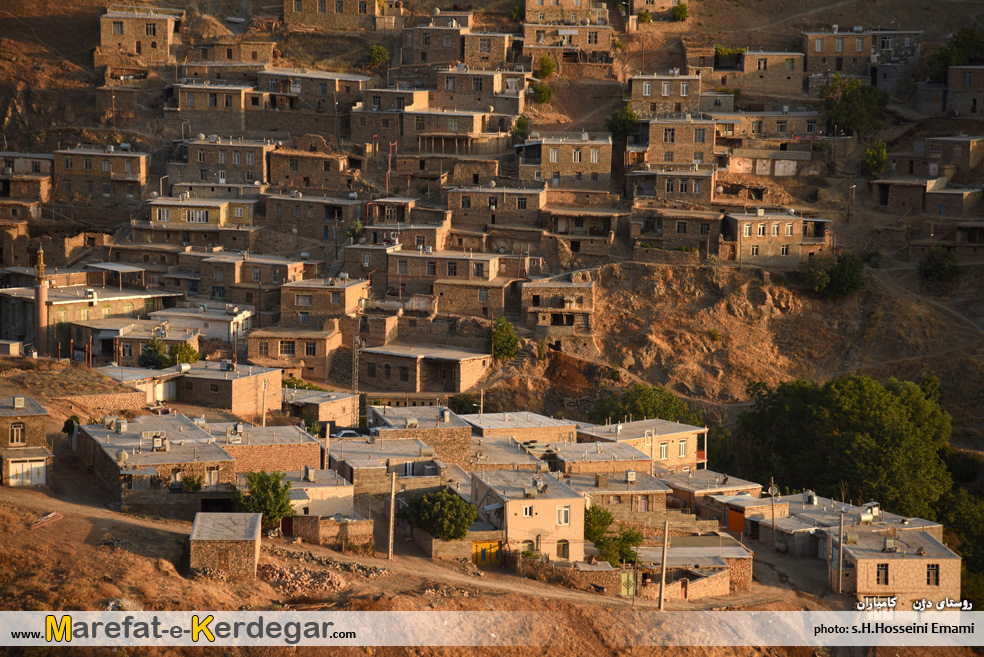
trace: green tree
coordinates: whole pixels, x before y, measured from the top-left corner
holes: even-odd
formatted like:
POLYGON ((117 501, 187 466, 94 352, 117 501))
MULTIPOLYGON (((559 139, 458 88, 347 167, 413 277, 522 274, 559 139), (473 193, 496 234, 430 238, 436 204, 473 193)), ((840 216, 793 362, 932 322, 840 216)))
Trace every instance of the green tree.
POLYGON ((369 56, 370 66, 375 69, 377 69, 385 65, 387 65, 390 60, 390 52, 386 47, 376 44, 378 45, 372 45, 369 50, 369 56))
POLYGON ((624 139, 628 136, 636 133, 640 129, 638 124, 640 117, 628 104, 614 110, 610 116, 606 120, 606 128, 612 135, 616 139, 624 139))
POLYGON ((949 282, 956 278, 960 272, 957 256, 955 250, 937 246, 930 249, 926 256, 917 263, 917 270, 922 280, 929 282, 949 282))
POLYGON ((946 45, 931 56, 928 61, 930 72, 930 78, 935 82, 944 82, 948 79, 948 67, 984 63, 984 35, 971 28, 963 28, 954 34, 946 45))
POLYGON ((888 102, 888 93, 871 85, 863 85, 858 78, 845 78, 837 74, 822 86, 819 93, 822 109, 828 125, 848 134, 866 134, 878 127, 888 102))
POLYGON ((804 273, 808 283, 813 290, 822 297, 831 299, 842 297, 861 290, 864 286, 863 263, 859 256, 850 252, 844 252, 835 259, 816 260, 810 263, 804 273))
POLYGON ((875 499, 896 513, 934 518, 936 501, 951 487, 951 478, 940 455, 951 435, 950 416, 915 383, 890 379, 884 384, 859 374, 821 384, 804 381, 781 383, 775 390, 759 384, 749 387, 755 405, 739 417, 750 469, 746 476, 762 482, 774 477, 778 484, 809 488, 829 497, 845 496, 856 501, 875 499))
POLYGON ((864 169, 871 174, 880 175, 884 170, 887 160, 887 146, 884 141, 878 140, 870 145, 864 152, 863 161, 864 169))
POLYGON ((313 383, 310 383, 295 377, 288 377, 282 381, 282 386, 286 388, 319 391, 328 391, 328 390, 313 383))
POLYGON ((638 15, 637 20, 640 25, 644 24, 648 24, 652 22, 652 17, 650 13, 646 10, 642 10, 638 15))
POLYGON ((249 472, 246 476, 247 492, 237 491, 236 496, 237 502, 244 511, 251 513, 261 513, 265 524, 273 524, 293 514, 293 510, 290 500, 290 481, 284 481, 285 474, 281 472, 249 472))
POLYGON ((552 88, 548 85, 543 83, 534 85, 534 100, 540 104, 548 104, 552 98, 552 88))
POLYGON ((67 419, 63 425, 62 429, 62 433, 66 434, 67 436, 71 436, 75 430, 81 423, 80 417, 76 415, 72 415, 67 419))
POLYGON ((350 238, 354 244, 362 236, 364 229, 362 222, 357 219, 350 224, 346 230, 346 236, 350 238))
POLYGON ((494 321, 493 326, 489 331, 489 346, 490 352, 496 360, 507 360, 511 359, 517 355, 519 351, 520 341, 515 331, 512 323, 503 318, 499 318, 494 321))
POLYGON ((510 21, 515 22, 522 22, 524 13, 523 6, 518 3, 514 3, 510 8, 509 17, 510 21))
POLYGON ((614 395, 601 399, 594 410, 589 416, 595 423, 605 423, 609 421, 620 421, 622 417, 630 416, 634 419, 657 418, 694 425, 703 426, 703 419, 701 413, 690 408, 686 402, 665 388, 641 383, 635 383, 624 390, 621 395, 614 395))
POLYGON ((425 531, 436 539, 448 541, 464 539, 467 535, 468 529, 474 522, 477 517, 477 508, 445 489, 411 498, 406 506, 397 513, 397 517, 407 522, 415 528, 425 531))
POLYGON ((643 542, 644 538, 643 534, 637 530, 627 527, 624 523, 620 523, 617 532, 607 534, 595 543, 602 560, 606 561, 614 567, 618 567, 623 562, 635 562, 636 558, 635 548, 643 542))
POLYGON ((169 359, 167 345, 155 336, 143 349, 138 358, 138 366, 144 368, 157 369, 161 369, 169 366, 169 359))
POLYGON ((536 77, 542 80, 548 79, 556 71, 557 65, 555 60, 546 54, 539 59, 537 68, 535 72, 536 77))
POLYGON ((671 14, 674 20, 680 22, 685 21, 689 15, 689 9, 686 3, 681 3, 676 5, 671 8, 671 14))
POLYGON ((184 475, 181 483, 183 492, 192 493, 200 491, 203 486, 203 478, 201 475, 189 474, 184 475))
POLYGON ((186 343, 171 345, 168 349, 168 355, 165 367, 172 367, 179 364, 186 363, 194 363, 200 360, 200 354, 190 345, 186 343))
POLYGON ((522 114, 516 121, 512 131, 512 138, 514 143, 524 142, 528 138, 530 131, 530 126, 528 118, 522 114))
POLYGON ((584 523, 584 538, 596 545, 604 540, 614 520, 614 516, 611 511, 597 504, 592 506, 585 512, 584 523))
POLYGON ((480 408, 479 402, 472 393, 461 393, 448 398, 448 408, 456 414, 471 414, 478 413, 480 408))

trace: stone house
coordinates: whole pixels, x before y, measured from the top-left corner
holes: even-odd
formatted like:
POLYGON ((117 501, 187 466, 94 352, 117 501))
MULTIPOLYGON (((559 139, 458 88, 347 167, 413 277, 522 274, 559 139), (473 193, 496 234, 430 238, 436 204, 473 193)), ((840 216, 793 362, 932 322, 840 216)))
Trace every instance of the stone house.
POLYGON ((981 192, 979 188, 967 188, 949 187, 947 178, 941 177, 925 178, 904 176, 887 176, 871 182, 872 186, 875 191, 878 205, 885 211, 902 215, 926 212, 932 214, 959 216, 966 216, 980 200, 981 192))
POLYGON ((393 472, 397 475, 396 491, 434 492, 443 488, 446 480, 446 465, 435 457, 434 449, 417 439, 404 439, 388 440, 371 438, 367 440, 357 439, 339 439, 330 441, 328 454, 329 466, 353 484, 355 496, 366 494, 388 494, 391 489, 391 479, 393 472))
POLYGON ((255 580, 261 547, 262 513, 196 513, 190 537, 190 567, 193 573, 205 571, 218 573, 227 578, 235 580, 255 580))
MULTIPOLYGON (((606 474, 612 476, 629 471, 637 472, 652 473, 654 468, 653 462, 648 455, 632 445, 608 442, 584 443, 565 442, 546 445, 541 457, 549 462, 552 470, 566 474, 606 474)), ((540 453, 540 446, 536 445, 534 453, 540 453)))
MULTIPOLYGON (((292 190, 288 194, 264 194, 261 199, 265 207, 265 214, 257 223, 280 232, 284 232, 310 239, 330 241, 334 243, 345 242, 345 231, 350 224, 360 217, 363 202, 353 198, 339 198, 315 196, 292 190)), ((335 188, 337 181, 330 178, 328 184, 335 188)))
POLYGON ((264 325, 275 322, 279 317, 281 301, 281 286, 286 283, 301 280, 305 270, 305 262, 281 257, 244 253, 232 253, 216 252, 201 260, 198 271, 199 276, 198 295, 215 301, 252 306, 258 315, 264 315, 263 320, 264 325))
POLYGON ((429 90, 396 87, 387 88, 376 88, 362 91, 359 99, 352 108, 351 119, 351 139, 353 143, 362 145, 369 152, 375 152, 377 148, 383 149, 379 153, 388 153, 391 142, 399 142, 403 129, 402 113, 407 110, 425 110, 429 108, 429 90))
POLYGON ((629 14, 636 16, 644 11, 648 13, 654 18, 661 18, 665 20, 671 18, 670 13, 673 7, 683 3, 683 0, 630 0, 629 5, 629 14))
POLYGON ((371 77, 354 74, 308 69, 270 67, 258 72, 257 77, 256 92, 268 95, 269 109, 278 110, 302 110, 334 114, 349 110, 358 99, 363 90, 371 88, 377 84, 377 80, 371 77))
POLYGON ((623 521, 638 522, 652 526, 666 517, 666 498, 670 488, 645 471, 626 471, 613 475, 597 473, 573 474, 563 478, 564 483, 585 497, 587 508, 599 506, 611 512, 615 517, 615 522, 623 521))
POLYGON ((612 62, 613 43, 615 39, 613 27, 607 25, 593 24, 588 25, 564 23, 529 23, 524 23, 523 56, 532 59, 535 70, 543 57, 549 57, 557 63, 558 69, 562 69, 564 63, 582 63, 605 64, 612 62))
POLYGON ((223 341, 233 345, 244 339, 252 327, 255 313, 252 309, 229 306, 217 307, 201 304, 193 307, 176 307, 148 313, 149 317, 157 322, 167 322, 171 329, 199 331, 201 339, 214 339, 223 341))
MULTIPOLYGON (((121 366, 128 367, 137 366, 140 357, 152 340, 157 340, 165 344, 169 348, 173 346, 186 345, 199 352, 199 345, 200 333, 195 329, 172 329, 167 322, 158 322, 151 320, 140 320, 119 328, 117 336, 114 341, 114 361, 121 366)), ((98 332, 102 335, 98 327, 98 322, 90 322, 85 324, 90 333, 98 332)), ((76 323, 75 339, 79 340, 81 326, 76 323)), ((81 336, 84 345, 85 336, 84 332, 81 336)))
POLYGON ((521 306, 528 328, 547 338, 574 333, 579 329, 590 333, 594 325, 595 283, 584 274, 573 273, 568 275, 524 282, 521 289, 521 306))
POLYGON ((632 214, 633 234, 638 240, 663 249, 694 248, 705 251, 712 256, 717 254, 724 214, 720 212, 687 210, 683 210, 659 207, 657 203, 651 202, 647 199, 639 199, 633 205, 632 214))
POLYGON ((471 502, 478 507, 479 519, 504 532, 504 548, 516 552, 539 552, 551 560, 568 561, 582 561, 584 557, 584 522, 585 500, 570 487, 548 475, 536 475, 522 471, 486 471, 472 473, 471 502))
POLYGON ((0 398, 0 474, 3 486, 29 486, 46 485, 53 473, 53 453, 47 439, 46 426, 49 414, 33 397, 17 396, 0 398))
POLYGON ((400 152, 452 155, 456 156, 498 153, 506 145, 514 116, 495 115, 486 111, 424 109, 412 109, 401 112, 402 125, 398 142, 400 152))
POLYGON ((608 207, 593 207, 549 205, 543 209, 542 216, 545 220, 547 232, 572 252, 594 255, 610 255, 617 234, 624 234, 629 213, 621 209, 608 207))
POLYGON ((811 91, 815 90, 832 75, 853 76, 895 95, 907 92, 912 84, 912 77, 920 55, 920 46, 923 32, 919 30, 867 30, 857 25, 849 32, 841 32, 835 24, 830 31, 805 31, 802 35, 803 52, 805 56, 805 68, 811 91))
POLYGON ((704 497, 702 501, 697 503, 695 511, 701 518, 714 519, 730 531, 740 535, 745 532, 751 518, 758 518, 760 522, 771 522, 773 515, 777 519, 786 518, 789 514, 789 505, 778 495, 775 500, 771 497, 755 497, 746 492, 740 492, 734 495, 726 494, 714 494, 704 497))
POLYGON ((984 136, 953 135, 953 136, 932 137, 916 141, 911 152, 889 154, 889 173, 930 177, 944 176, 951 179, 955 174, 969 175, 984 162, 984 136))
POLYGON ((363 300, 369 297, 369 281, 365 279, 347 278, 311 279, 299 280, 284 284, 281 289, 280 327, 323 327, 328 319, 358 312, 361 308, 363 300))
POLYGON ((753 263, 768 263, 799 267, 800 262, 816 255, 833 255, 833 233, 831 221, 826 219, 804 217, 791 210, 784 214, 767 212, 762 208, 758 208, 755 213, 727 213, 722 220, 719 255, 725 259, 753 263))
POLYGON ((234 468, 236 475, 252 472, 281 472, 320 468, 322 464, 322 443, 302 428, 294 425, 282 426, 257 426, 239 422, 208 423, 205 427, 216 443, 235 460, 234 468))
POLYGON ((256 41, 248 40, 240 41, 233 39, 220 39, 214 42, 199 44, 187 49, 185 53, 184 65, 193 64, 221 64, 226 63, 251 64, 263 67, 273 62, 275 49, 277 45, 275 41, 256 41))
POLYGON ((226 409, 238 417, 257 417, 282 408, 282 369, 251 366, 239 366, 225 361, 219 362, 200 361, 194 363, 178 384, 178 402, 204 405, 226 409))
POLYGON ((150 162, 150 154, 109 146, 102 147, 83 146, 55 151, 53 197, 60 199, 69 199, 79 195, 91 199, 94 205, 104 206, 114 204, 137 204, 146 196, 150 162))
POLYGON ((150 228, 158 230, 165 229, 180 231, 184 229, 206 226, 218 228, 223 227, 249 226, 253 224, 259 202, 255 199, 192 198, 186 193, 181 197, 160 197, 152 199, 148 202, 150 228))
POLYGON ((707 206, 714 201, 717 178, 717 168, 713 165, 692 165, 664 165, 631 171, 626 174, 626 183, 630 190, 634 204, 640 202, 662 201, 690 208, 694 206, 707 206))
POLYGON ((519 162, 519 178, 523 181, 546 182, 551 188, 589 188, 607 190, 611 187, 612 147, 611 135, 605 134, 582 133, 578 135, 536 137, 516 145, 519 162))
POLYGON ((965 66, 953 66, 948 69, 948 77, 946 93, 946 107, 947 111, 963 114, 977 114, 984 106, 984 65, 967 65, 965 66))
POLYGON ((183 120, 187 120, 205 133, 232 128, 237 131, 246 131, 246 110, 258 110, 269 106, 269 95, 255 90, 254 83, 229 80, 184 79, 169 89, 166 108, 176 113, 183 120))
POLYGON ((439 12, 433 15, 429 24, 419 25, 403 30, 400 64, 404 66, 430 66, 444 64, 456 64, 464 59, 464 47, 463 38, 471 31, 472 12, 439 12))
POLYGON ((676 118, 664 117, 654 118, 643 124, 636 143, 627 145, 627 164, 631 170, 646 169, 646 165, 665 165, 716 164, 720 166, 726 162, 727 154, 725 149, 717 147, 715 121, 692 117, 686 118, 676 118))
POLYGON ((472 434, 472 428, 470 424, 444 406, 417 406, 413 407, 367 406, 367 425, 372 435, 384 440, 419 440, 434 449, 437 457, 443 462, 449 464, 455 464, 468 468, 470 461, 470 453, 472 434))
POLYGON ((433 92, 432 107, 446 109, 486 110, 491 106, 495 114, 518 115, 524 113, 526 97, 527 84, 532 74, 525 72, 505 72, 497 70, 474 69, 466 66, 450 67, 437 72, 437 89, 433 92))
POLYGON ((591 24, 604 25, 608 24, 608 9, 607 4, 593 0, 525 0, 525 21, 531 23, 537 21, 541 22, 575 24, 587 22, 591 24))
POLYGON ((273 328, 254 330, 247 337, 248 362, 256 365, 281 368, 288 375, 311 379, 326 379, 334 356, 342 344, 342 335, 335 327, 335 322, 326 322, 326 329, 308 328, 273 328))
POLYGON ((482 379, 491 363, 491 356, 487 353, 470 350, 423 345, 404 345, 395 343, 380 347, 363 348, 359 360, 360 384, 368 389, 378 389, 416 393, 423 392, 442 392, 459 393, 469 390, 482 379))
POLYGON ((402 253, 402 245, 393 243, 382 243, 378 244, 358 244, 345 247, 344 252, 345 265, 344 272, 348 274, 351 279, 368 279, 376 296, 383 297, 388 287, 388 281, 389 259, 393 254, 402 253))
POLYGON ((100 42, 95 51, 94 60, 95 67, 112 66, 160 66, 175 63, 174 48, 182 42, 178 31, 185 18, 185 12, 181 10, 162 9, 155 7, 139 7, 119 5, 110 5, 105 13, 100 18, 100 42))
POLYGON ((798 96, 803 92, 804 82, 804 54, 798 52, 747 50, 737 57, 736 67, 732 70, 715 67, 709 80, 704 80, 704 84, 723 87, 740 89, 743 93, 751 95, 758 93, 781 95, 788 97, 798 96))
POLYGON ((666 115, 696 114, 700 110, 701 78, 697 75, 680 75, 678 68, 673 70, 667 74, 637 75, 630 77, 628 82, 627 101, 633 110, 642 118, 649 118, 666 115))
MULTIPOLYGON (((284 481, 291 483, 290 496, 295 516, 311 516, 323 518, 339 515, 353 519, 361 518, 354 509, 354 486, 337 472, 329 469, 306 468, 285 473, 284 481)), ((292 535, 300 536, 296 519, 292 524, 292 535)))
MULTIPOLYGON (((429 247, 432 251, 439 251, 447 244, 451 227, 451 210, 438 210, 441 217, 441 222, 432 224, 394 223, 371 223, 367 228, 366 234, 367 242, 372 244, 385 243, 395 243, 407 245, 408 249, 413 248, 426 251, 429 247)), ((376 209, 375 202, 372 208, 376 209)))
POLYGON ((382 3, 375 0, 283 0, 283 13, 285 23, 289 26, 305 26, 334 31, 390 31, 403 28, 402 5, 391 0, 382 3))
POLYGON ((275 149, 275 144, 268 140, 226 139, 213 135, 203 139, 195 139, 187 143, 187 156, 183 162, 168 164, 169 184, 184 182, 205 182, 220 184, 247 184, 251 185, 255 182, 266 183, 268 179, 268 154, 275 149))
POLYGON ((9 219, 27 218, 28 214, 19 215, 23 212, 17 205, 29 205, 33 202, 48 202, 51 198, 53 165, 54 156, 46 154, 28 154, 8 152, 0 152, 0 204, 9 206, 9 219))
POLYGON ((680 423, 657 419, 652 419, 605 425, 584 425, 578 429, 577 442, 613 442, 632 446, 649 456, 656 468, 672 472, 685 472, 698 469, 702 464, 706 468, 707 431, 706 427, 697 427, 680 423))
MULTIPOLYGON (((521 259, 514 259, 494 254, 457 251, 429 251, 425 248, 422 252, 418 251, 401 250, 389 254, 387 265, 388 288, 396 295, 403 297, 414 294, 439 294, 436 285, 440 282, 469 282, 476 283, 491 289, 498 279, 516 279, 525 277, 525 267, 521 259)), ((448 299, 446 304, 439 298, 439 305, 452 305, 454 300, 448 299)), ((488 298, 487 306, 496 301, 488 298)))
POLYGON ((514 35, 510 33, 476 32, 468 32, 462 36, 464 52, 463 61, 466 66, 482 69, 498 69, 505 68, 509 64, 514 64, 520 61, 521 55, 521 41, 514 35))
MULTIPOLYGON (((669 598, 679 597, 687 599, 735 594, 749 591, 752 585, 753 559, 754 553, 733 538, 716 533, 696 536, 671 536, 666 552, 667 592, 669 598), (714 581, 713 575, 720 572, 728 575, 720 581, 714 581), (689 580, 684 584, 681 579, 689 580)), ((638 593, 641 597, 658 599, 663 553, 663 547, 639 547, 638 553, 641 582, 638 593)))
POLYGON ((761 497, 763 485, 705 469, 674 472, 658 471, 655 476, 672 489, 672 494, 667 500, 667 505, 671 507, 692 509, 695 513, 700 504, 707 500, 710 495, 736 495, 740 493, 747 493, 753 497, 761 497))
POLYGON ((464 227, 485 230, 487 226, 498 223, 509 226, 525 226, 532 227, 538 225, 541 209, 547 205, 546 183, 540 183, 534 187, 446 187, 448 209, 452 211, 454 227, 464 227))
MULTIPOLYGON (((318 190, 335 194, 347 192, 349 186, 341 174, 348 169, 348 157, 342 153, 307 150, 284 147, 276 149, 270 153, 270 183, 275 186, 300 190, 318 190)), ((298 192, 294 196, 300 198, 302 193, 298 192)))
POLYGON ((483 438, 511 438, 520 443, 532 440, 551 443, 574 442, 576 434, 576 425, 575 421, 554 418, 527 411, 471 414, 459 416, 473 427, 472 431, 477 436, 483 438))
POLYGON ((298 417, 308 423, 317 422, 326 427, 329 434, 334 433, 340 428, 350 428, 359 426, 359 395, 356 394, 287 388, 283 388, 283 396, 287 409, 287 414, 292 417, 298 417))

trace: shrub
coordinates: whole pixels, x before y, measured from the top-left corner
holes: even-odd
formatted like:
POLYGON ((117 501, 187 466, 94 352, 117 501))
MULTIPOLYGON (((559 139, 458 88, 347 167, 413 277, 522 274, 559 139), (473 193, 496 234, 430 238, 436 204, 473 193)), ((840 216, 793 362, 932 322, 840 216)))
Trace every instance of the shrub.
POLYGON ((369 54, 369 58, 370 66, 374 68, 379 68, 387 64, 390 59, 390 53, 388 49, 383 46, 377 44, 370 47, 369 54))
POLYGON ((538 361, 542 361, 546 359, 547 344, 545 339, 536 342, 536 357, 538 361))
POLYGON ((509 16, 510 21, 515 22, 522 22, 524 11, 523 13, 523 8, 519 3, 515 3, 510 7, 509 16))
POLYGON ((448 398, 447 406, 453 412, 457 414, 473 414, 479 412, 480 408, 480 404, 472 393, 461 393, 448 398))
POLYGON ((520 116, 516 121, 512 131, 512 138, 514 142, 523 142, 529 137, 530 127, 528 118, 524 116, 520 116))
POLYGON ((646 10, 644 10, 639 13, 637 18, 639 24, 648 24, 652 22, 652 15, 646 10))
POLYGON ((671 12, 673 19, 679 22, 685 21, 689 15, 689 7, 684 3, 682 3, 672 7, 671 12))
POLYGON ((269 524, 276 523, 293 513, 293 509, 290 499, 290 493, 291 483, 284 481, 284 472, 250 472, 246 474, 247 492, 237 491, 236 498, 240 506, 248 513, 261 513, 263 517, 263 522, 269 524))
POLYGON ((707 332, 708 337, 713 341, 716 342, 720 342, 723 336, 717 329, 712 329, 707 332))
POLYGON ((477 507, 464 501, 463 499, 447 490, 442 490, 411 498, 406 506, 398 512, 397 516, 416 528, 425 531, 435 538, 446 541, 463 539, 467 534, 468 529, 474 522, 477 516, 477 507))
POLYGON ((200 475, 188 474, 183 476, 182 483, 182 488, 184 492, 193 493, 201 490, 203 486, 203 477, 200 475))
POLYGON ((613 111, 606 121, 606 129, 617 139, 625 139, 628 135, 636 133, 639 128, 638 124, 640 117, 630 106, 626 105, 613 111))
POLYGON ((534 100, 540 104, 546 104, 550 102, 552 98, 552 90, 547 84, 537 84, 534 88, 534 100))
POLYGON ((519 339, 514 330, 513 324, 503 318, 495 319, 493 326, 489 332, 489 345, 490 351, 496 360, 508 360, 516 356, 519 351, 519 339))
POLYGON ((545 55, 540 58, 535 74, 538 79, 548 79, 556 70, 557 65, 555 60, 549 56, 545 55))
POLYGON ((805 272, 806 279, 812 290, 824 298, 838 298, 860 290, 864 288, 863 263, 860 257, 853 253, 845 252, 838 256, 835 261, 817 262, 805 272))
POLYGON ((917 264, 917 270, 922 279, 927 282, 950 282, 960 274, 957 257, 954 250, 937 246, 930 249, 926 256, 917 264))
POLYGON ((877 175, 882 173, 885 167, 887 160, 887 147, 884 141, 878 140, 870 145, 864 152, 863 161, 864 170, 868 173, 877 175))
POLYGON ((306 390, 321 391, 327 391, 326 389, 315 384, 306 382, 301 379, 294 377, 288 377, 282 381, 282 387, 306 390))
POLYGON ((81 423, 80 417, 76 415, 72 415, 67 419, 63 425, 62 432, 70 437, 75 430, 81 423))

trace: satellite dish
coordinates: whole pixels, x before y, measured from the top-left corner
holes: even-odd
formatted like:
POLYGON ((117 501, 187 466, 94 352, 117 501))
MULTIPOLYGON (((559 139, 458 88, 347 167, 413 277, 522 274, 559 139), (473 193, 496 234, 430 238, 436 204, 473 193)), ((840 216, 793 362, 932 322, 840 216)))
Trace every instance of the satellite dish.
POLYGON ((128 454, 125 450, 121 449, 116 453, 117 462, 120 464, 126 463, 128 459, 128 454))
POLYGON ((496 182, 493 180, 489 182, 489 188, 495 188, 496 186, 496 182))

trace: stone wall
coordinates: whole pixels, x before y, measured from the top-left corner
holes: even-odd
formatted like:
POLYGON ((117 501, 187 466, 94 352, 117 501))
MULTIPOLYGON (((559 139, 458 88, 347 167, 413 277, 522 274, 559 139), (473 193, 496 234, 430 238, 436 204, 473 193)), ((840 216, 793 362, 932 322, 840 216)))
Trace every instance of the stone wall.
POLYGON ((344 522, 337 522, 331 517, 307 516, 294 516, 292 520, 294 536, 298 537, 306 542, 332 548, 352 548, 370 553, 374 553, 374 524, 372 520, 360 520, 344 522))
POLYGON ((59 398, 59 400, 93 409, 108 411, 133 410, 140 409, 146 406, 146 392, 136 391, 129 393, 116 393, 68 396, 59 398))
POLYGON ((587 571, 574 568, 558 568, 542 557, 523 557, 515 552, 502 552, 502 566, 515 571, 520 576, 556 584, 580 590, 598 592, 608 596, 614 597, 619 594, 620 586, 620 569, 587 571))
POLYGON ((242 579, 255 579, 260 550, 260 540, 250 541, 212 541, 196 540, 190 542, 190 565, 192 572, 196 573, 204 569, 214 569, 231 578, 242 579))
POLYGON ((134 514, 158 516, 169 518, 193 521, 196 515, 201 509, 201 502, 202 498, 232 499, 232 491, 220 496, 213 492, 200 491, 192 493, 185 492, 173 493, 166 489, 148 490, 133 490, 125 488, 122 491, 122 505, 121 510, 134 514))
POLYGON ((500 530, 469 532, 464 539, 449 541, 436 539, 424 530, 414 528, 412 532, 413 541, 432 559, 440 559, 451 560, 472 558, 473 542, 504 541, 504 532, 500 530))
POLYGON ((379 429, 378 435, 380 439, 396 439, 407 440, 418 439, 427 445, 434 447, 436 455, 442 461, 446 463, 455 464, 468 468, 471 460, 471 434, 470 427, 446 427, 442 428, 379 429))
POLYGON ((317 442, 306 442, 299 444, 266 444, 260 445, 238 444, 220 444, 235 460, 236 473, 257 472, 287 472, 303 470, 305 466, 318 470, 321 466, 321 445, 317 442))
POLYGON ((730 593, 744 592, 750 590, 752 582, 753 560, 751 556, 742 558, 726 557, 722 557, 729 564, 730 582, 730 593))
POLYGON ((699 253, 669 250, 654 248, 645 248, 638 246, 633 246, 632 259, 638 262, 679 265, 697 265, 700 261, 699 253))

